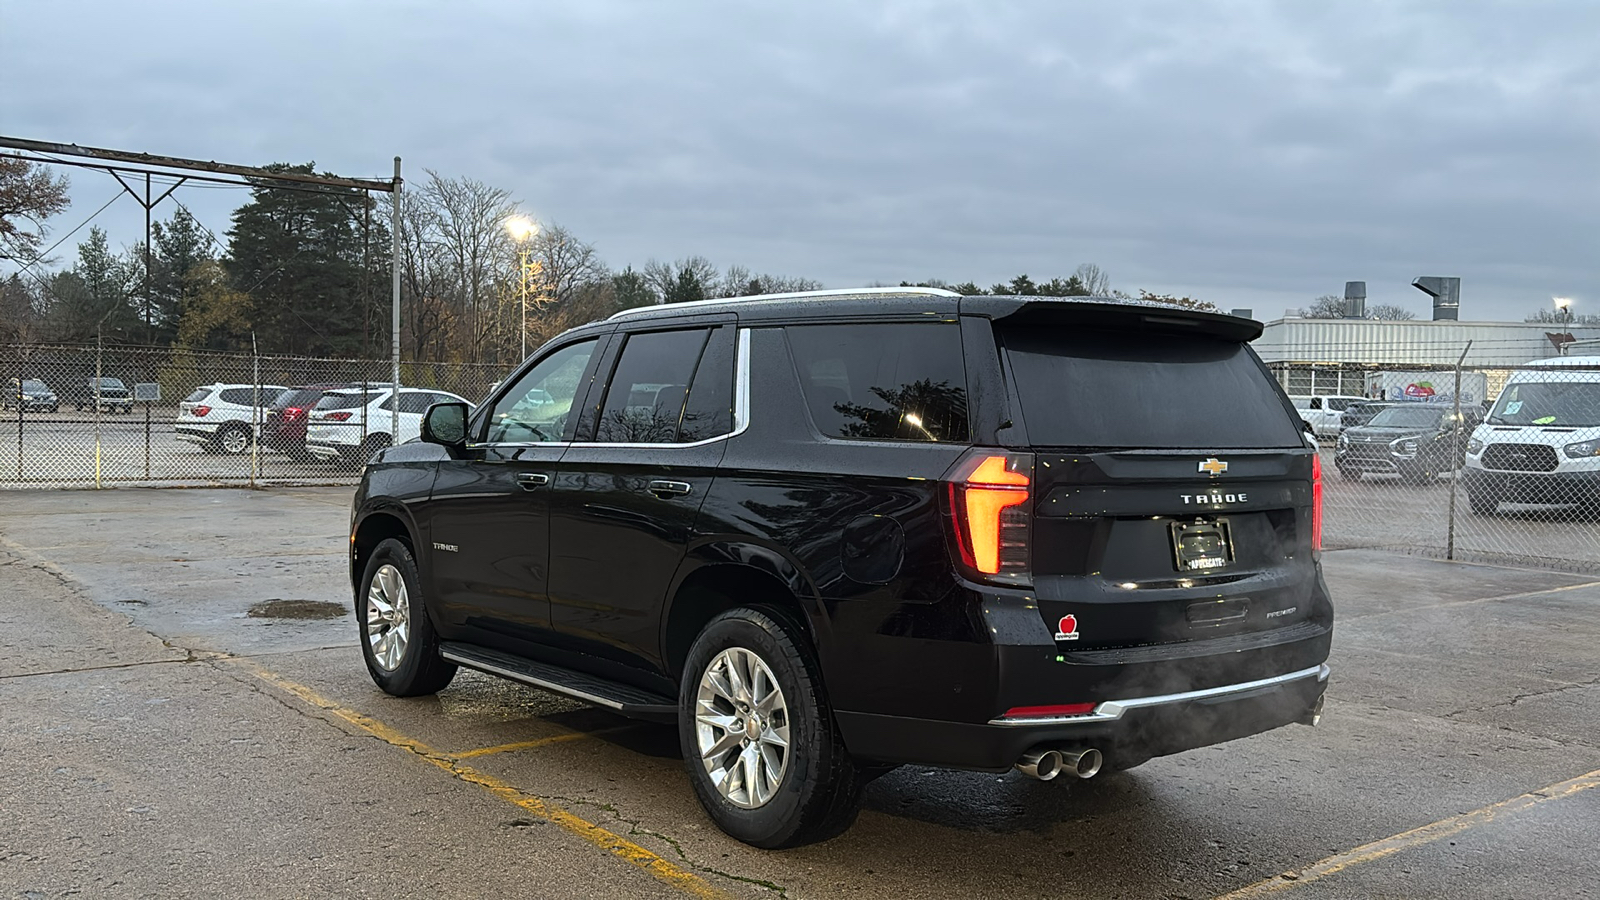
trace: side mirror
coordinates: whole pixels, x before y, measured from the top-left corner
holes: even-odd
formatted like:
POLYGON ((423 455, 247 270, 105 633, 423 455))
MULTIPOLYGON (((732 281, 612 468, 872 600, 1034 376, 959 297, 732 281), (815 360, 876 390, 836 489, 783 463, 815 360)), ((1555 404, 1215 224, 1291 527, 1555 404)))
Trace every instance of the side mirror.
POLYGON ((468 410, 467 404, 460 402, 442 402, 430 406, 423 419, 421 426, 421 437, 423 441, 450 447, 459 447, 466 442, 468 410))

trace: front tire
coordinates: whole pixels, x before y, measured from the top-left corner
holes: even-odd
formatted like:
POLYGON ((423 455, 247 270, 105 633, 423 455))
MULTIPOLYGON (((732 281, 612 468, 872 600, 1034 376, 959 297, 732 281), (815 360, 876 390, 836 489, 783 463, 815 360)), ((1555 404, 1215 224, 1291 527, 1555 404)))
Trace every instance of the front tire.
POLYGON ((710 817, 725 833, 753 846, 775 850, 820 841, 841 833, 854 821, 860 805, 861 780, 838 732, 822 687, 819 668, 799 628, 766 611, 743 608, 717 615, 700 634, 688 654, 680 691, 680 739, 691 784, 710 817))
POLYGON ((371 677, 380 689, 393 696, 408 697, 432 694, 450 684, 458 667, 442 659, 438 652, 439 639, 428 616, 414 559, 407 544, 391 537, 381 542, 372 552, 363 575, 361 592, 356 595, 356 615, 363 655, 371 677))

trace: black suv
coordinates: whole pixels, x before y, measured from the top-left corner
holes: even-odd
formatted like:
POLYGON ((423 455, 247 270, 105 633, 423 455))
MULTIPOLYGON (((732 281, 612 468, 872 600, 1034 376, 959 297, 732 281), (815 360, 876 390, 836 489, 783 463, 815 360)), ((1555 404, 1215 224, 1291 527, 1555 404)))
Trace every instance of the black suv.
POLYGON ((351 572, 366 664, 381 689, 403 697, 439 691, 461 665, 581 699, 626 715, 677 723, 689 777, 712 819, 732 836, 765 848, 823 839, 851 823, 864 782, 902 763, 1079 777, 1321 716, 1333 615, 1319 561, 1321 470, 1294 409, 1248 345, 1262 326, 1244 319, 1146 303, 984 296, 899 288, 686 303, 632 310, 564 334, 543 347, 471 414, 463 403, 432 406, 419 441, 384 450, 368 464, 353 503, 351 572))
POLYGON ((1359 481, 1366 473, 1395 473, 1408 483, 1427 484, 1437 481, 1440 475, 1462 465, 1471 433, 1481 419, 1478 408, 1463 408, 1459 421, 1452 405, 1438 404, 1400 403, 1383 408, 1368 423, 1342 431, 1336 446, 1335 464, 1342 477, 1359 481))

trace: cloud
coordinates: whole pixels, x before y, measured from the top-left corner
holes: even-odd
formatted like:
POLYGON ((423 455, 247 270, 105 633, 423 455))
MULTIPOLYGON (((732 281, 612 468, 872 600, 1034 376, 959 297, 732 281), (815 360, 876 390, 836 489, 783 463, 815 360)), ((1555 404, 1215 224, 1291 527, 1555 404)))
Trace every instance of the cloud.
MULTIPOLYGON (((594 242, 612 265, 694 254, 843 285, 931 276, 988 283, 1022 272, 1046 278, 1093 260, 1120 286, 1250 301, 1264 315, 1365 278, 1375 302, 1398 302, 1425 315, 1428 299, 1407 286, 1416 274, 1461 275, 1466 316, 1517 318, 1558 292, 1600 305, 1600 266, 1592 252, 1600 193, 1592 162, 1600 149, 1600 62, 1591 51, 1600 9, 1584 2, 1283 4, 1265 2, 1077 4, 936 0, 874 4, 821 0, 806 4, 640 3, 276 4, 272 16, 200 2, 134 10, 110 2, 0 3, 0 52, 16 70, 49 74, 0 93, 0 120, 16 135, 254 163, 309 160, 348 175, 383 175, 397 153, 414 176, 426 167, 507 187, 533 211, 594 242)), ((180 194, 220 233, 237 194, 180 194)), ((113 186, 84 171, 74 175, 78 216, 93 210, 113 186)), ((124 212, 113 238, 137 240, 124 212)))

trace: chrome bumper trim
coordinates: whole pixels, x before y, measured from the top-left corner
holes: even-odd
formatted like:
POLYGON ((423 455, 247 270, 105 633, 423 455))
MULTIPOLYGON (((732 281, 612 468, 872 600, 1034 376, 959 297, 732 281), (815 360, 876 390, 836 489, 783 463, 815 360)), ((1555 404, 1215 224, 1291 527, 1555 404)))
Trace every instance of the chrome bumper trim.
POLYGON ((1330 666, 1324 664, 1273 677, 1242 683, 1180 693, 1122 700, 1100 702, 1089 714, 1069 716, 1049 716, 1018 718, 998 718, 990 720, 988 724, 1000 726, 1021 726, 1096 723, 1118 720, 1129 710, 1226 697, 1282 685, 1314 677, 1319 682, 1326 682, 1331 672, 1330 666))

